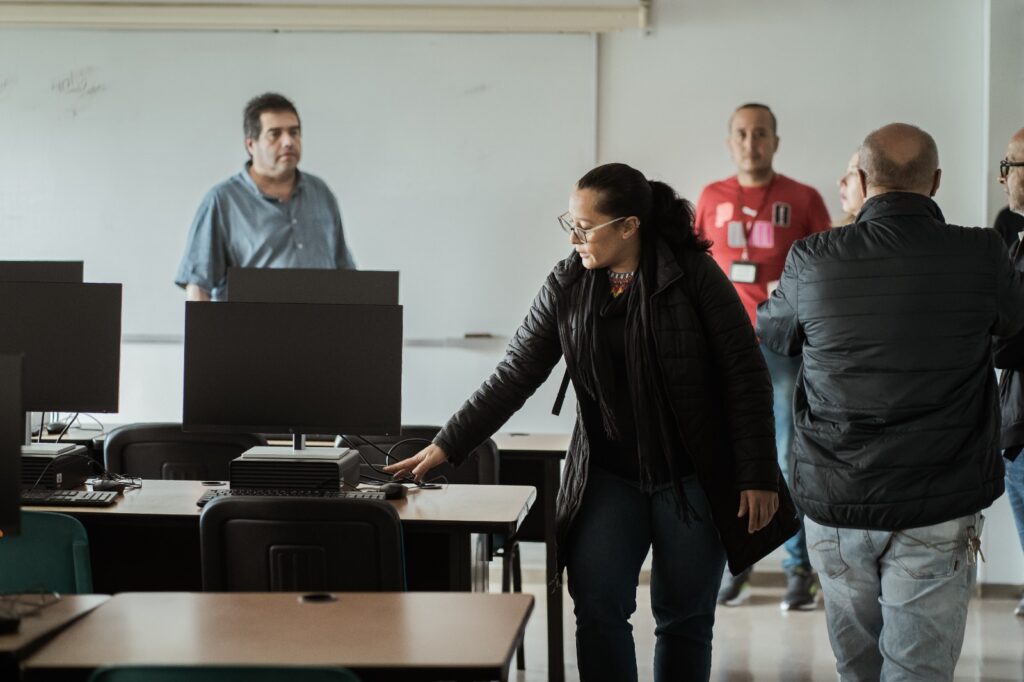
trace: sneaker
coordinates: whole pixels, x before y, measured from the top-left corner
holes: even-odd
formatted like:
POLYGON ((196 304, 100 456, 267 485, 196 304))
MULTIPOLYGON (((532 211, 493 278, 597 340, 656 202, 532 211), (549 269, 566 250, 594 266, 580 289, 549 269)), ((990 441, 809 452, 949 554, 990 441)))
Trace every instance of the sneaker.
POLYGON ((810 568, 798 567, 787 572, 787 589, 783 600, 779 606, 783 611, 802 610, 807 611, 816 609, 819 599, 820 589, 816 582, 810 568))
POLYGON ((1014 613, 1014 615, 1020 618, 1024 618, 1024 597, 1022 597, 1020 601, 1016 607, 1014 613))
POLYGON ((750 578, 753 568, 749 567, 736 576, 734 576, 727 571, 720 589, 717 600, 718 604, 732 607, 741 605, 745 603, 750 599, 751 593, 750 578))

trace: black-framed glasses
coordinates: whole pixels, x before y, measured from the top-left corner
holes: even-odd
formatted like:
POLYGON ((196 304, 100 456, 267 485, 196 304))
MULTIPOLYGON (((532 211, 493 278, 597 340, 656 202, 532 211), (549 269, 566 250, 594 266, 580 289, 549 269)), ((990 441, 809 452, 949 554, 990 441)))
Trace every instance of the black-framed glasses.
POLYGON ((1010 168, 1015 167, 1024 167, 1024 161, 1009 161, 1008 159, 1004 159, 999 162, 999 175, 1000 179, 1006 179, 1009 173, 1010 168))
POLYGON ((562 230, 568 234, 574 235, 581 243, 587 243, 587 235, 591 232, 625 219, 628 216, 619 217, 605 223, 588 228, 583 228, 575 225, 569 212, 565 212, 557 217, 558 223, 562 230))

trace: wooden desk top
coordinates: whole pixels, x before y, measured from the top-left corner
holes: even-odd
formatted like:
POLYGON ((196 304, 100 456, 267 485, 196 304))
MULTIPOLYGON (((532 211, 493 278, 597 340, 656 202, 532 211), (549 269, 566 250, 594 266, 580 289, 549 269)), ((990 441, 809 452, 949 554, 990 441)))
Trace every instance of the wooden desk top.
MULTIPOLYGON (((59 600, 27 615, 22 616, 18 632, 0 636, 0 657, 11 656, 18 658, 27 653, 49 636, 83 615, 107 601, 110 597, 103 595, 62 595, 59 600)), ((27 600, 37 599, 39 595, 24 595, 27 600)), ((11 599, 14 595, 5 595, 4 600, 11 599)))
POLYGON ((337 602, 302 604, 295 593, 180 593, 120 593, 61 634, 52 643, 25 661, 26 669, 93 668, 105 665, 171 664, 176 665, 340 665, 351 668, 472 668, 497 670, 507 666, 533 607, 533 596, 522 594, 440 593, 337 593, 337 602))
POLYGON ((571 441, 571 434, 565 433, 554 434, 546 433, 498 432, 492 438, 500 451, 508 452, 515 451, 528 451, 542 453, 557 453, 564 457, 571 441))
MULTIPOLYGON (((530 486, 509 486, 461 485, 451 484, 438 489, 410 489, 405 499, 392 501, 403 523, 466 527, 469 532, 512 534, 519 527, 536 498, 536 489, 530 486)), ((116 504, 108 507, 23 507, 31 510, 60 512, 76 515, 104 514, 173 517, 198 517, 202 510, 195 503, 206 490, 223 486, 204 486, 200 481, 156 480, 144 480, 141 488, 126 491, 116 504)))

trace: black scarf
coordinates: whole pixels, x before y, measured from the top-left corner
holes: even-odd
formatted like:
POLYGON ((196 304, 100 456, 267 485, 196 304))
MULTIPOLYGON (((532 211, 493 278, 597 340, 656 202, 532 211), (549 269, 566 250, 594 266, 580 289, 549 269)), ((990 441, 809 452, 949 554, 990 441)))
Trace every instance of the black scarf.
MULTIPOLYGON (((651 253, 634 277, 627 304, 625 341, 628 383, 637 427, 637 449, 640 460, 640 483, 646 489, 651 489, 656 479, 655 471, 663 464, 676 491, 681 515, 687 521, 696 514, 687 501, 678 476, 672 451, 680 442, 677 425, 669 404, 657 351, 651 301, 655 287, 656 260, 651 253)), ((604 336, 598 328, 598 318, 609 293, 606 271, 587 270, 564 301, 569 327, 569 342, 564 350, 568 367, 574 368, 578 386, 598 404, 606 436, 617 441, 619 435, 610 394, 616 390, 609 352, 604 346, 604 336)))

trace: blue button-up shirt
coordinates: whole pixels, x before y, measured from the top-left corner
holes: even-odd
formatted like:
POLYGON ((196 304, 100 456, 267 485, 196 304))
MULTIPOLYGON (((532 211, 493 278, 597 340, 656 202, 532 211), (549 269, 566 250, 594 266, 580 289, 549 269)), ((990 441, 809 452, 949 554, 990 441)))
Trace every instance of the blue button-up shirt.
POLYGON ((226 300, 227 267, 356 268, 346 244, 337 199, 322 180, 308 173, 299 172, 291 199, 286 202, 264 195, 250 176, 247 163, 242 171, 216 186, 204 197, 192 224, 186 248, 175 281, 181 288, 192 283, 210 292, 213 300, 226 300))

